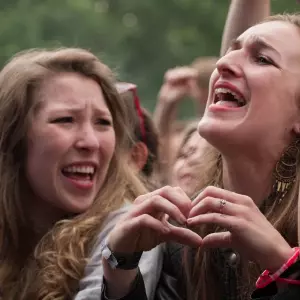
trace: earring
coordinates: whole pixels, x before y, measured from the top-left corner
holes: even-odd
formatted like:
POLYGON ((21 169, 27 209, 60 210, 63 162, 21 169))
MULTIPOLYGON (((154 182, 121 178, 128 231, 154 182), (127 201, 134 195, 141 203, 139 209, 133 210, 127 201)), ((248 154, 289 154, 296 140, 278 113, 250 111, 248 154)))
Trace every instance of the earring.
POLYGON ((280 159, 276 164, 276 166, 273 175, 275 179, 275 182, 273 186, 273 194, 280 203, 292 186, 296 179, 297 165, 299 160, 300 150, 300 139, 297 138, 289 147, 285 150, 280 159))

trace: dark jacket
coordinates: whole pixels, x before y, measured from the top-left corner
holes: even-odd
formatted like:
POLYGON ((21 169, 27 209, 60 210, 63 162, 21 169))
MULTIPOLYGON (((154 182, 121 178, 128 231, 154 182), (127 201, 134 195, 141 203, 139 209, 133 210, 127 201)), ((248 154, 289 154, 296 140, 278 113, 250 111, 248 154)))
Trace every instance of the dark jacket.
MULTIPOLYGON (((186 292, 185 281, 182 269, 182 250, 183 246, 176 244, 168 244, 165 249, 164 262, 160 279, 156 291, 155 300, 186 300, 186 292)), ((251 297, 252 300, 300 300, 300 285, 288 285, 285 289, 278 291, 275 282, 262 289, 258 289, 254 291, 251 297)), ((137 277, 132 289, 130 293, 125 297, 119 300, 148 300, 146 294, 142 276, 139 274, 137 277)), ((236 288, 236 284, 233 284, 235 280, 230 272, 226 275, 226 279, 223 283, 224 289, 221 294, 225 296, 221 299, 240 299, 240 295, 238 295, 238 291, 236 288)), ((282 274, 283 277, 286 277, 298 270, 300 271, 300 261, 299 261, 282 274)), ((218 263, 223 263, 223 261, 219 259, 218 263)), ((298 279, 300 280, 300 274, 298 279)), ((107 299, 104 296, 103 299, 107 299)))

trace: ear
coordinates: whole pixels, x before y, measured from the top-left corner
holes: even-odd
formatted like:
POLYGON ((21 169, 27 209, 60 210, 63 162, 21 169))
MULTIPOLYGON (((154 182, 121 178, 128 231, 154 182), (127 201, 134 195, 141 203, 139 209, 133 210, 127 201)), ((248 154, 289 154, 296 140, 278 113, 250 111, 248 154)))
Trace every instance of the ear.
POLYGON ((141 171, 144 167, 147 161, 149 152, 147 146, 142 142, 137 142, 131 149, 131 163, 136 167, 138 171, 141 171))

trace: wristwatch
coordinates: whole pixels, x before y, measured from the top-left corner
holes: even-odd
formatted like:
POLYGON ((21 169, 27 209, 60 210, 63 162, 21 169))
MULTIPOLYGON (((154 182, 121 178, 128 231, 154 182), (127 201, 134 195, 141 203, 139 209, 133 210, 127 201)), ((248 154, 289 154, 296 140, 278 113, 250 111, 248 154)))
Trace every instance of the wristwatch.
POLYGON ((101 248, 102 248, 101 251, 102 255, 107 261, 112 269, 116 269, 131 270, 137 268, 141 257, 143 252, 125 253, 112 252, 108 246, 107 244, 107 240, 105 240, 101 248))

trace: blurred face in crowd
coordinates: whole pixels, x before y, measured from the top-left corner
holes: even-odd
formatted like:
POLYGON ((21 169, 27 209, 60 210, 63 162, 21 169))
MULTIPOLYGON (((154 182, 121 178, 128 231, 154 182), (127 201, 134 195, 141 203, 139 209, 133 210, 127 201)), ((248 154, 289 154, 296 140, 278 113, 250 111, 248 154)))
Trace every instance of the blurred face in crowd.
POLYGON ((290 143, 295 133, 299 133, 300 119, 299 109, 300 47, 300 38, 299 29, 294 25, 280 21, 273 21, 264 23, 251 27, 236 40, 225 55, 218 61, 217 66, 211 77, 209 95, 204 116, 200 122, 199 127, 200 134, 223 153, 237 155, 241 153, 258 153, 266 149, 275 155, 290 143), (290 41, 293 41, 293 47, 290 46, 290 41))
POLYGON ((38 205, 44 205, 51 206, 68 213, 82 213, 90 207, 104 182, 115 147, 115 134, 112 116, 108 108, 100 86, 93 80, 75 73, 63 73, 54 76, 43 83, 35 96, 40 103, 33 117, 28 134, 28 149, 26 169, 28 180, 38 205))
POLYGON ((193 195, 197 187, 198 177, 201 172, 199 169, 199 163, 202 153, 203 147, 205 144, 205 140, 199 136, 199 135, 196 129, 189 137, 182 146, 179 150, 178 155, 173 168, 172 177, 172 185, 181 187, 189 196, 193 195))

